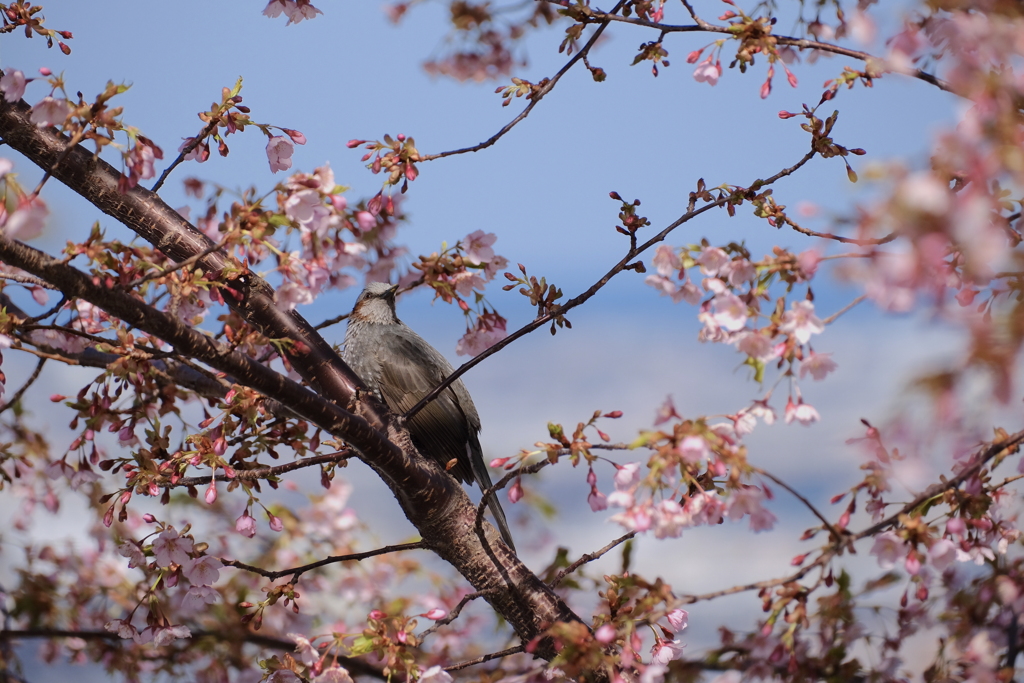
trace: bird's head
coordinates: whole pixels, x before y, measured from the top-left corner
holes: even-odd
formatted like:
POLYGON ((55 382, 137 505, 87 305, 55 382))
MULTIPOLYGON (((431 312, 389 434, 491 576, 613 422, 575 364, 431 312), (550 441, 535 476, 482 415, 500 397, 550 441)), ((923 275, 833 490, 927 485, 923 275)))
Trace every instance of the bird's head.
POLYGON ((381 282, 374 282, 367 285, 356 300, 351 317, 352 320, 380 324, 391 324, 398 321, 395 311, 395 297, 399 286, 381 282))

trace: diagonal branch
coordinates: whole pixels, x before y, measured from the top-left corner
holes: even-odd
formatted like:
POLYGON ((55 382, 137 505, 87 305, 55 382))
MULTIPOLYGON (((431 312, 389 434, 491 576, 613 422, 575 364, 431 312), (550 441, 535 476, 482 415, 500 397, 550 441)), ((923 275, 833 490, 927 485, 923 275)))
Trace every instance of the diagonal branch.
MULTIPOLYGON (((493 145, 519 123, 526 118, 543 97, 549 93, 563 76, 581 59, 585 59, 590 50, 596 43, 611 21, 609 18, 602 18, 597 29, 584 46, 550 79, 538 85, 538 89, 531 94, 530 101, 523 111, 488 139, 476 145, 435 154, 421 155, 417 161, 428 161, 450 156, 480 151, 493 145)), ((613 16, 626 4, 626 0, 619 0, 608 16, 613 16)))
MULTIPOLYGON (((538 329, 572 309, 583 304, 595 295, 615 276, 631 267, 631 263, 635 257, 662 241, 675 229, 710 210, 725 205, 734 198, 732 193, 696 209, 689 210, 646 242, 639 246, 631 245, 624 257, 587 290, 560 306, 554 306, 550 311, 530 322, 460 366, 405 414, 405 419, 409 419, 427 404, 432 401, 453 382, 481 362, 517 340, 538 329)), ((812 149, 793 165, 784 169, 764 180, 756 180, 751 187, 761 188, 766 187, 795 172, 813 158, 816 152, 812 149)))

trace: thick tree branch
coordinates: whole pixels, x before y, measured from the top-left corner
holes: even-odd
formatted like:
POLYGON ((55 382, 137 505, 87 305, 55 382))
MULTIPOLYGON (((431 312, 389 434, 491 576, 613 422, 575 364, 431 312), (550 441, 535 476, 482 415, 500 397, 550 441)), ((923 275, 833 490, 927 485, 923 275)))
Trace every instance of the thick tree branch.
MULTIPOLYGON (((199 265, 211 275, 220 274, 227 303, 268 338, 291 340, 286 351, 291 365, 314 389, 309 390, 281 376, 256 361, 231 352, 213 340, 126 293, 97 286, 86 275, 28 247, 0 237, 0 258, 59 286, 66 295, 82 298, 131 324, 174 345, 179 352, 198 359, 287 406, 290 410, 351 444, 388 485, 427 545, 455 568, 479 591, 488 591, 487 599, 525 641, 532 640, 553 622, 580 619, 504 545, 494 541, 488 554, 474 533, 475 509, 461 485, 432 461, 420 457, 400 422, 363 387, 362 383, 325 340, 297 312, 281 310, 275 303, 272 289, 257 276, 242 272, 221 253, 216 251, 201 259, 199 265)), ((121 195, 117 190, 120 173, 81 146, 69 147, 67 138, 52 128, 38 128, 29 120, 30 108, 25 102, 0 102, 0 137, 43 169, 53 168, 52 176, 119 221, 178 263, 207 250, 214 243, 153 193, 138 186, 121 195)), ((548 659, 556 653, 544 642, 535 653, 548 659)))

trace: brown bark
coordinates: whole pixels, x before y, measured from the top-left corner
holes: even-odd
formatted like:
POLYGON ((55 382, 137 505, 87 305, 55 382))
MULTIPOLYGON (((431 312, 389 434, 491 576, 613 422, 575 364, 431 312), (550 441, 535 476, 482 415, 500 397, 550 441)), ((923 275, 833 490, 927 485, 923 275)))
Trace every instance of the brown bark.
MULTIPOLYGON (((150 307, 130 293, 97 285, 85 274, 41 252, 6 238, 0 238, 0 258, 59 287, 66 296, 80 298, 173 345, 178 352, 196 358, 287 406, 292 411, 351 444, 390 487, 408 517, 434 552, 454 566, 478 591, 486 591, 487 599, 526 642, 554 621, 580 620, 550 589, 497 540, 497 533, 487 524, 491 548, 486 548, 475 532, 476 508, 458 483, 433 463, 418 455, 396 417, 363 390, 358 379, 322 337, 296 311, 282 311, 275 304, 271 287, 253 274, 223 283, 243 295, 237 302, 224 297, 238 313, 268 337, 300 342, 288 359, 313 390, 301 386, 241 354, 227 350, 207 336, 150 307)), ((83 147, 67 149, 68 139, 53 128, 39 129, 30 122, 28 104, 0 102, 0 138, 85 199, 179 262, 212 248, 212 242, 152 192, 138 186, 121 195, 117 189, 120 173, 83 147)), ((207 273, 221 273, 229 264, 221 251, 204 256, 199 263, 207 273)), ((549 659, 555 654, 550 647, 539 647, 537 654, 549 659)))

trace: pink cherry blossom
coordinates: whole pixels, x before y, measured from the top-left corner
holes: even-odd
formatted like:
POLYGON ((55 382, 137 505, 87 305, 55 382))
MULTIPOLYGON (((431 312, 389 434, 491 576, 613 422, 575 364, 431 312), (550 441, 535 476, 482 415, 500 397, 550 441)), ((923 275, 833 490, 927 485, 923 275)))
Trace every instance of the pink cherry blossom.
POLYGON ((799 344, 804 344, 808 342, 812 334, 821 334, 824 330, 824 323, 815 315, 813 303, 805 300, 793 303, 791 309, 785 312, 780 330, 793 336, 799 344))
POLYGON ((763 362, 767 362, 778 356, 778 350, 769 338, 755 330, 749 330, 741 333, 735 337, 738 350, 756 360, 763 362))
POLYGON ((720 62, 716 61, 713 64, 711 55, 699 64, 693 73, 694 79, 698 82, 706 82, 712 86, 716 85, 722 73, 720 62))
POLYGON ((706 439, 700 436, 691 435, 686 437, 682 440, 677 448, 678 453, 685 463, 696 464, 701 463, 710 457, 710 451, 706 439))
POLYGON ((688 611, 680 609, 676 609, 669 612, 666 616, 667 619, 674 631, 681 631, 687 628, 688 624, 688 611))
POLYGON ((671 661, 678 658, 682 655, 684 646, 680 640, 668 641, 659 638, 651 650, 651 657, 652 663, 666 665, 671 661))
POLYGON ((695 304, 699 302, 702 297, 700 290, 692 283, 688 280, 681 286, 668 277, 660 274, 650 274, 645 279, 645 283, 659 290, 662 296, 670 296, 674 304, 684 300, 691 304, 695 304))
POLYGON ((421 672, 418 683, 452 683, 453 679, 452 676, 438 665, 435 665, 421 672))
POLYGON ((173 625, 163 628, 159 628, 154 631, 152 641, 155 646, 160 647, 167 645, 178 639, 190 638, 191 634, 190 630, 187 626, 181 625, 173 625))
POLYGON ((640 480, 640 463, 636 462, 625 464, 617 467, 614 477, 614 481, 615 485, 618 490, 629 490, 636 486, 640 480))
POLYGON ((306 19, 312 19, 317 15, 322 13, 322 11, 309 4, 309 0, 287 0, 284 8, 284 12, 288 17, 289 20, 286 25, 296 24, 306 19))
POLYGON ((18 70, 8 70, 0 79, 0 92, 3 92, 5 100, 10 103, 16 102, 24 96, 25 89, 27 81, 22 71, 18 70))
POLYGON ((806 374, 810 373, 814 380, 821 380, 837 368, 837 364, 831 357, 832 353, 818 353, 812 352, 801 361, 800 372, 800 377, 803 378, 806 374))
POLYGON ((206 605, 215 604, 219 602, 221 597, 220 593, 215 589, 210 586, 204 586, 192 585, 182 599, 182 606, 190 610, 200 610, 206 605))
POLYGON ((294 152, 294 144, 291 139, 285 136, 275 136, 270 138, 267 145, 266 150, 271 170, 274 173, 292 168, 292 156, 294 152))
POLYGON ((67 100, 48 96, 32 107, 30 121, 41 128, 52 126, 59 126, 63 125, 71 110, 67 100))
POLYGON ((3 224, 3 232, 9 239, 25 240, 32 239, 40 235, 45 224, 45 220, 49 213, 47 206, 39 197, 30 199, 24 198, 19 203, 17 208, 7 216, 7 220, 3 224))
POLYGON ((654 506, 652 516, 655 537, 659 539, 680 537, 684 529, 693 526, 691 516, 686 513, 683 507, 673 500, 663 500, 654 506))
POLYGON ((940 539, 932 544, 928 551, 928 557, 931 564, 937 571, 942 572, 956 560, 956 545, 948 539, 940 539))
POLYGON ((237 532, 249 538, 253 538, 256 533, 256 520, 246 511, 236 520, 235 527, 237 532))
POLYGON ((739 331, 745 327, 748 317, 748 309, 746 304, 737 296, 731 292, 725 291, 715 296, 712 300, 712 307, 713 311, 712 318, 715 324, 725 330, 732 332, 739 331))
POLYGON ((594 632, 594 639, 603 644, 607 644, 613 642, 617 634, 615 628, 610 624, 604 624, 594 632))
POLYGON ((655 251, 655 255, 652 259, 652 264, 660 275, 667 277, 674 275, 682 268, 682 260, 678 251, 676 248, 668 245, 659 245, 655 251))
POLYGON ((804 403, 801 398, 796 404, 791 399, 788 399, 785 411, 785 421, 788 425, 795 420, 806 426, 821 419, 817 410, 808 404, 804 403))
POLYGON ((731 262, 729 257, 723 249, 715 247, 704 247, 700 254, 696 259, 702 273, 710 277, 715 277, 725 272, 731 262))
POLYGON ((463 254, 464 260, 473 265, 480 265, 487 262, 494 257, 494 252, 492 246, 498 237, 492 233, 485 233, 480 229, 469 234, 461 241, 463 250, 463 254))
POLYGON ((281 15, 285 8, 288 2, 293 0, 271 0, 264 9, 262 13, 269 18, 275 18, 281 15))
POLYGON ((595 487, 592 487, 590 494, 588 496, 588 504, 593 512, 597 512, 608 508, 608 501, 606 496, 595 487))
POLYGON ((169 567, 173 564, 184 565, 189 561, 193 546, 192 539, 179 536, 178 532, 172 527, 167 527, 157 538, 153 543, 153 549, 157 564, 162 567, 169 567))
POLYGON ((287 637, 293 640, 296 644, 295 652, 298 654, 298 659, 307 666, 312 666, 319 661, 320 655, 309 639, 299 634, 293 633, 288 633, 287 637))
POLYGON ((893 531, 886 531, 875 537, 875 541, 870 553, 877 557, 879 566, 884 570, 888 570, 894 568, 896 563, 905 556, 909 547, 906 542, 893 531))
POLYGON ((199 586, 212 586, 219 578, 219 570, 224 566, 219 559, 209 555, 205 555, 200 557, 188 560, 182 564, 184 576, 194 585, 199 586))
POLYGON ((134 568, 142 566, 146 564, 146 559, 144 554, 137 544, 131 541, 125 540, 118 547, 118 554, 129 559, 128 568, 134 568))

